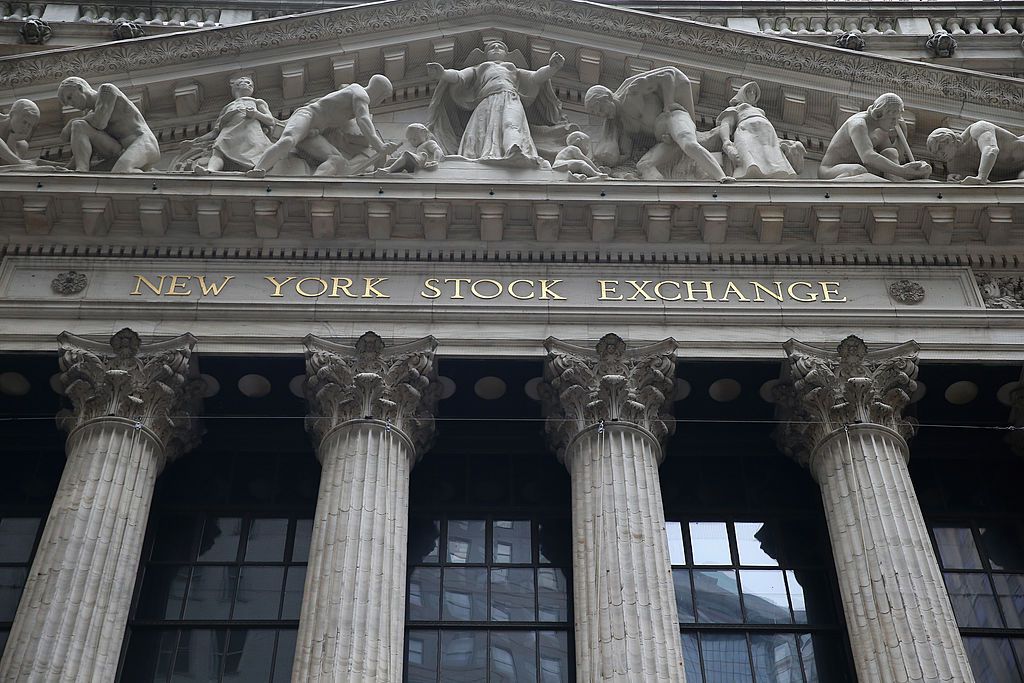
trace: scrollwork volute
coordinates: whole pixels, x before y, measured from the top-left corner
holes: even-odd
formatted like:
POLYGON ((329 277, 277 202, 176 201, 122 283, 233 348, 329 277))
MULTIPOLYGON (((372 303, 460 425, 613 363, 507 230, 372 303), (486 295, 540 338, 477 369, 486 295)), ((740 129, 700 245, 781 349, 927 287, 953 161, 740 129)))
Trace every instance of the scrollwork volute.
POLYGON ((334 429, 348 421, 366 419, 384 422, 406 435, 420 454, 426 449, 434 433, 434 414, 439 395, 439 387, 434 359, 436 340, 429 336, 410 343, 386 348, 382 339, 373 332, 367 332, 360 337, 354 346, 347 346, 310 335, 305 340, 307 376, 305 394, 310 406, 306 427, 318 443, 334 429))
POLYGON ((788 358, 784 365, 783 380, 776 389, 778 417, 784 421, 776 431, 776 438, 781 449, 802 464, 810 466, 815 449, 827 437, 837 431, 857 424, 873 424, 888 428, 905 438, 913 436, 915 425, 902 414, 916 388, 918 344, 910 342, 869 352, 865 343, 858 337, 851 335, 842 341, 834 353, 791 340, 784 345, 788 358))
POLYGON ((597 343, 594 351, 550 338, 544 343, 548 353, 544 371, 544 381, 539 388, 547 417, 546 428, 551 441, 561 459, 568 444, 582 431, 599 423, 627 422, 647 430, 659 440, 674 432, 674 422, 668 410, 670 397, 674 388, 676 341, 670 338, 646 347, 627 349, 625 342, 615 334, 607 334, 597 343))
POLYGON ((155 434, 162 442, 165 459, 170 460, 193 447, 200 434, 196 421, 200 406, 200 382, 191 361, 196 339, 187 334, 166 341, 144 344, 133 330, 126 328, 113 335, 107 343, 93 341, 65 332, 58 337, 62 384, 73 409, 59 415, 59 424, 69 432, 94 420, 113 416, 133 421, 155 434))

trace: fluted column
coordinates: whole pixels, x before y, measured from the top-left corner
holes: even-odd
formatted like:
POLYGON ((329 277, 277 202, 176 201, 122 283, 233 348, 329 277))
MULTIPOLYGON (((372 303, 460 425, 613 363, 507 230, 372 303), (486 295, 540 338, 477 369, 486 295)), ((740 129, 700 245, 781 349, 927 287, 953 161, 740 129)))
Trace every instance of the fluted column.
POLYGON ((0 667, 0 681, 37 683, 110 682, 114 680, 134 588, 156 478, 168 460, 190 448, 197 436, 193 416, 198 395, 190 378, 190 362, 195 339, 188 334, 166 342, 142 345, 137 334, 127 328, 114 335, 107 345, 64 333, 59 338, 62 381, 74 411, 60 417, 61 425, 70 432, 66 442, 67 462, 24 590, 0 667))
POLYGON ((788 356, 779 397, 779 415, 786 421, 776 434, 783 450, 809 468, 821 491, 858 678, 875 683, 952 681, 966 683, 974 681, 907 466, 909 452, 906 440, 914 430, 902 414, 916 385, 918 348, 914 341, 869 352, 863 341, 851 335, 833 353, 791 340, 784 345, 788 356))
POLYGON ((685 682, 658 467, 664 457, 661 439, 672 431, 673 422, 662 413, 674 386, 675 340, 629 350, 620 338, 610 333, 600 340, 593 351, 548 338, 545 346, 548 352, 543 389, 548 433, 571 477, 577 681, 588 683, 612 681, 624 683, 664 681, 685 682))
POLYGON ((311 543, 292 682, 398 683, 403 677, 409 471, 432 437, 437 390, 434 356, 435 340, 431 337, 386 349, 379 336, 367 331, 353 348, 311 336, 305 340, 307 377, 305 392, 311 409, 306 425, 313 437, 323 470, 311 543))

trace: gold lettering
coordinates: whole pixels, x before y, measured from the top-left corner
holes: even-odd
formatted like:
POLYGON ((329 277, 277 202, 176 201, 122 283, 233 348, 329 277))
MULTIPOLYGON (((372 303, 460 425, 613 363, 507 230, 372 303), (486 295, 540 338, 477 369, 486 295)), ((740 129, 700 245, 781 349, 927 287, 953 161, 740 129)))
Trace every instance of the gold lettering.
POLYGON ((560 295, 551 288, 563 281, 559 279, 549 280, 543 279, 540 280, 541 288, 541 294, 540 299, 544 300, 548 299, 555 300, 566 300, 566 297, 560 295))
POLYGON ((191 289, 184 290, 188 282, 193 277, 190 275, 172 275, 168 288, 164 295, 167 296, 190 296, 192 292, 191 289), (178 289, 183 291, 175 291, 178 289))
POLYGON ((627 284, 631 285, 635 290, 634 294, 630 296, 627 300, 636 301, 638 296, 642 295, 646 301, 655 301, 656 299, 648 294, 645 290, 645 286, 652 284, 652 281, 643 281, 639 284, 635 281, 630 281, 626 280, 627 284))
POLYGON ((439 282, 439 278, 429 278, 424 281, 424 288, 431 290, 432 294, 429 294, 425 291, 421 290, 420 295, 421 297, 429 299, 438 299, 441 295, 441 291, 435 286, 439 282))
POLYGON ((304 297, 311 298, 315 298, 324 294, 328 288, 328 284, 326 280, 318 277, 307 277, 296 282, 295 287, 297 293, 304 297), (313 293, 305 291, 303 284, 310 281, 316 281, 320 286, 320 291, 313 293))
POLYGON ((518 279, 509 283, 507 290, 508 292, 513 298, 521 300, 526 300, 534 298, 535 294, 532 289, 528 296, 517 295, 514 289, 518 283, 527 283, 532 288, 534 284, 533 280, 518 279))
POLYGON ((343 291, 348 298, 358 298, 358 295, 352 294, 349 288, 354 284, 351 278, 343 277, 332 277, 332 292, 328 297, 335 298, 340 298, 339 291, 343 291))
POLYGON ((455 283, 454 294, 449 298, 454 299, 463 299, 466 297, 461 292, 461 284, 464 282, 469 283, 471 279, 465 278, 447 278, 443 281, 446 283, 455 283))
POLYGON ((134 296, 141 296, 142 294, 140 290, 141 285, 145 284, 153 293, 159 296, 162 292, 164 281, 166 277, 165 275, 159 275, 159 285, 156 285, 143 275, 135 275, 136 279, 136 284, 134 289, 130 294, 134 296))
POLYGON ((601 288, 601 294, 598 300, 607 300, 618 301, 623 300, 623 295, 614 296, 616 293, 617 280, 597 280, 601 288))
POLYGON ((713 281, 701 281, 706 286, 703 288, 693 288, 694 281, 683 281, 688 293, 686 301, 696 301, 695 292, 703 292, 705 295, 704 301, 715 301, 715 298, 712 292, 713 281))
POLYGON ((225 276, 222 283, 218 284, 213 282, 207 284, 205 276, 199 275, 201 276, 196 276, 201 288, 203 296, 207 296, 211 294, 215 297, 219 295, 224 288, 235 276, 225 276))
POLYGON ((839 293, 838 289, 840 285, 840 282, 830 281, 824 281, 817 283, 821 286, 823 293, 823 297, 822 301, 829 302, 846 302, 849 300, 844 296, 841 298, 832 298, 833 295, 838 297, 839 293), (830 286, 834 287, 834 292, 830 287, 830 286))
POLYGON ((670 301, 676 301, 681 299, 682 297, 681 291, 673 297, 669 297, 663 294, 661 290, 662 286, 674 286, 677 290, 681 289, 679 283, 674 281, 660 281, 655 284, 654 291, 656 295, 663 300, 670 301))
POLYGON ((481 280, 477 280, 471 283, 470 289, 472 294, 477 298, 482 299, 492 299, 500 296, 503 290, 502 285, 494 279, 482 279, 481 280), (477 290, 477 286, 483 283, 488 283, 494 286, 496 289, 495 293, 488 295, 483 295, 477 290))
POLYGON ((751 300, 745 296, 732 281, 728 281, 725 295, 719 301, 728 301, 731 293, 735 293, 739 297, 739 301, 744 301, 748 302, 751 300))
POLYGON ((272 284, 275 288, 275 293, 270 296, 275 297, 282 297, 281 288, 296 278, 294 276, 287 277, 283 282, 278 282, 276 278, 272 276, 265 276, 264 278, 272 284))
POLYGON ((797 281, 788 286, 787 291, 789 295, 793 300, 803 302, 809 302, 816 301, 818 297, 818 293, 812 291, 807 293, 807 298, 800 298, 794 291, 795 287, 799 286, 803 286, 809 289, 814 289, 814 286, 810 282, 797 281))
POLYGON ((772 283, 777 288, 774 292, 767 288, 759 282, 755 281, 751 281, 750 284, 754 285, 755 297, 754 301, 760 302, 765 301, 761 296, 762 291, 769 296, 776 299, 781 302, 785 299, 782 290, 782 284, 779 280, 772 283))
POLYGON ((365 290, 362 298, 390 298, 390 296, 376 289, 376 286, 389 279, 385 277, 377 277, 373 278, 369 277, 364 277, 365 283, 365 290))

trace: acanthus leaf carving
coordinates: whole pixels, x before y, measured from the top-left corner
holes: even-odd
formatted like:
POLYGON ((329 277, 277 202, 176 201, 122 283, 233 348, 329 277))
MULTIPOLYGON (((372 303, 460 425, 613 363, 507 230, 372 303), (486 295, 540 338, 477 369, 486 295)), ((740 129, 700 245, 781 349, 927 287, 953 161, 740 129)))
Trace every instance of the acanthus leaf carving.
POLYGON ((127 327, 112 336, 108 343, 97 342, 65 332, 58 337, 62 382, 73 409, 58 416, 62 428, 71 431, 94 420, 112 416, 130 420, 149 430, 159 438, 163 446, 165 459, 170 460, 193 447, 201 436, 196 419, 200 406, 200 381, 195 367, 191 362, 196 340, 189 333, 166 341, 143 344, 138 334, 127 327))
POLYGON ((674 389, 676 341, 670 338, 648 346, 629 349, 619 336, 609 333, 597 343, 594 351, 550 338, 545 343, 547 354, 543 381, 539 388, 547 419, 546 430, 561 459, 565 448, 575 436, 586 429, 602 423, 627 422, 647 430, 659 440, 674 432, 674 422, 669 411, 669 399, 674 389))
POLYGON ((908 439, 916 431, 913 421, 904 417, 903 412, 917 386, 917 343, 909 342, 869 352, 864 340, 852 335, 842 341, 834 353, 790 339, 784 346, 788 357, 784 365, 783 378, 775 389, 777 415, 782 421, 775 433, 780 449, 808 467, 816 447, 827 437, 835 432, 857 424, 873 424, 888 428, 908 439))
POLYGON ((366 332, 351 347, 311 335, 305 339, 307 378, 304 390, 311 409, 305 425, 318 442, 335 428, 351 420, 365 419, 382 421, 406 435, 420 454, 424 451, 434 435, 434 415, 439 397, 439 387, 434 359, 436 340, 429 336, 413 342, 386 348, 382 339, 373 332, 366 332))

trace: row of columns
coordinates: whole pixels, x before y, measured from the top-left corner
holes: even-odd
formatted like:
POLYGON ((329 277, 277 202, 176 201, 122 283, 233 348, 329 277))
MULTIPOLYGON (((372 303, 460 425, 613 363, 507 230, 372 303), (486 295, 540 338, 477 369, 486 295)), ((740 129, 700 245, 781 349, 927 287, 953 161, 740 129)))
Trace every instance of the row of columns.
MULTIPOLYGON (((64 333, 60 338, 61 377, 74 409, 60 420, 68 431, 66 466, 33 563, 0 666, 0 682, 114 682, 156 479, 162 468, 197 442, 199 398, 191 335, 148 345, 127 328, 103 344, 64 333)), ((912 342, 869 352, 862 340, 849 336, 834 353, 790 340, 778 394, 780 448, 806 466, 820 486, 858 677, 873 682, 974 681, 907 469, 909 426, 902 413, 915 387, 917 346, 912 342)), ((438 392, 434 338, 388 347, 370 331, 350 346, 310 336, 305 339, 309 431, 323 467, 292 676, 293 683, 396 683, 402 679, 409 477, 411 468, 431 443, 438 392)), ((542 395, 551 444, 571 475, 577 681, 586 682, 685 681, 658 470, 675 423, 667 412, 674 383, 677 344, 672 340, 632 349, 611 333, 590 349, 548 338, 542 395)))

